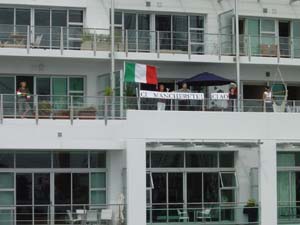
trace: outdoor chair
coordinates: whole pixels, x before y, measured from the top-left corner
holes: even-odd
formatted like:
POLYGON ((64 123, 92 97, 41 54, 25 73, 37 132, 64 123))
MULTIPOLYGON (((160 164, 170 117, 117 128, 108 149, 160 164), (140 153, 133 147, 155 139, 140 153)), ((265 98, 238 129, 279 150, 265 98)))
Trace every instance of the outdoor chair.
POLYGON ((98 214, 97 210, 88 210, 87 213, 86 220, 87 224, 99 224, 98 215, 98 214))
POLYGON ((178 217, 178 222, 189 222, 189 218, 188 214, 186 210, 181 210, 177 209, 178 217))
POLYGON ((73 224, 81 222, 81 219, 77 218, 73 218, 73 213, 69 210, 67 210, 67 212, 69 224, 73 224))
POLYGON ((101 210, 100 219, 100 223, 101 225, 104 221, 104 224, 109 224, 112 220, 112 209, 103 209, 101 210))
POLYGON ((39 35, 36 37, 36 38, 34 43, 32 43, 32 47, 35 48, 39 48, 43 37, 43 34, 39 35))
POLYGON ((196 216, 197 221, 200 220, 205 220, 203 221, 209 220, 210 222, 212 218, 211 217, 211 209, 203 209, 199 211, 197 211, 196 216))

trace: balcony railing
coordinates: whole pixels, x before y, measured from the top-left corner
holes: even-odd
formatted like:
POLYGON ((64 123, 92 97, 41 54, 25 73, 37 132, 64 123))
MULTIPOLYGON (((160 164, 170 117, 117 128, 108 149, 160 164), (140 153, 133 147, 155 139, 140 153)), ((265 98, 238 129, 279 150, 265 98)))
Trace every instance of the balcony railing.
POLYGON ((300 202, 298 201, 296 202, 278 202, 278 224, 299 224, 300 222, 300 202))
MULTIPOLYGON (((154 53, 158 56, 165 53, 174 54, 197 55, 228 56, 235 56, 235 35, 205 33, 201 30, 186 32, 150 31, 146 30, 124 30, 116 28, 115 35, 115 52, 125 52, 127 57, 129 52, 154 53)), ((58 27, 28 26, 17 26, 0 24, 0 48, 24 48, 29 54, 31 49, 53 49, 60 50, 62 55, 65 50, 81 50, 94 52, 94 56, 99 51, 111 51, 111 35, 109 29, 84 28, 80 27, 58 27)), ((248 56, 249 60, 253 57, 300 58, 300 38, 293 38, 289 37, 240 35, 240 50, 241 56, 248 56)))
POLYGON ((258 206, 247 207, 245 204, 229 203, 207 203, 191 204, 187 207, 183 207, 179 204, 155 204, 147 207, 147 224, 202 224, 219 225, 226 224, 245 225, 256 224, 256 225, 260 224, 260 207, 258 206))
POLYGON ((107 224, 126 225, 126 204, 95 205, 97 204, 89 205, 81 205, 77 204, 69 205, 65 204, 49 205, 45 204, 41 205, 0 205, 0 225, 31 224, 44 224, 48 225, 53 224, 80 224, 84 225, 89 224, 96 224, 98 225, 107 224))
MULTIPOLYGON (((208 111, 233 112, 237 111, 237 100, 215 100, 209 99, 199 100, 163 100, 163 108, 161 108, 160 99, 149 99, 134 97, 116 97, 104 96, 100 97, 84 96, 66 96, 54 95, 50 96, 44 95, 33 95, 28 98, 21 97, 16 95, 0 94, 0 125, 6 119, 28 118, 35 119, 37 124, 40 119, 69 119, 72 125, 75 120, 85 119, 86 120, 105 120, 106 124, 108 120, 117 119, 126 119, 126 110, 154 110, 177 111, 208 111)), ((274 112, 273 106, 264 104, 264 100, 257 100, 245 99, 241 101, 241 112, 274 112)), ((287 101, 280 112, 295 113, 300 113, 300 101, 287 101)))

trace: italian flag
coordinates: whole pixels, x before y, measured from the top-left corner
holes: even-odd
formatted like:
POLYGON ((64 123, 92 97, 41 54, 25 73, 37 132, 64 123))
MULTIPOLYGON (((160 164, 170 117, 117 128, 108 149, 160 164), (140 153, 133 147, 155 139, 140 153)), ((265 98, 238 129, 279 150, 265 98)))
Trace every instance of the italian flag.
POLYGON ((127 63, 126 61, 125 66, 125 82, 133 82, 140 83, 153 84, 157 84, 157 69, 155 66, 151 66, 142 64, 132 63, 127 63))

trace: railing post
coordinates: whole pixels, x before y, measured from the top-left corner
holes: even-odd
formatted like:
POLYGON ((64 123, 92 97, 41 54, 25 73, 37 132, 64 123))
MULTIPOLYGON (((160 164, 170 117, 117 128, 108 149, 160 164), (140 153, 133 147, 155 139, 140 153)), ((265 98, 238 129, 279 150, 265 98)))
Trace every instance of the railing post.
POLYGON ((64 34, 63 36, 64 32, 63 27, 61 27, 60 31, 61 29, 60 36, 60 45, 61 55, 63 55, 64 45, 64 39, 63 41, 64 37, 63 38, 64 34))
POLYGON ((251 37, 252 36, 248 35, 248 59, 250 63, 251 59, 252 53, 251 42, 251 37))
POLYGON ((73 99, 73 98, 72 94, 71 96, 70 99, 71 97, 70 102, 70 119, 71 125, 73 125, 74 115, 73 99))
POLYGON ((31 38, 30 31, 30 26, 27 26, 27 43, 26 41, 27 47, 26 45, 27 49, 27 54, 31 53, 30 52, 30 44, 31 40, 30 36, 31 38))
POLYGON ((191 34, 189 29, 188 34, 188 58, 191 59, 191 34))
POLYGON ((157 45, 157 57, 160 58, 160 33, 161 32, 157 31, 157 41, 156 39, 157 45))
POLYGON ((139 52, 139 37, 138 30, 136 30, 136 52, 139 52))
POLYGON ((0 124, 3 124, 3 94, 1 94, 0 97, 0 124))
POLYGON ((293 112, 297 112, 296 107, 296 102, 297 101, 293 100, 293 112))
POLYGON ((280 56, 281 58, 280 54, 281 56, 280 51, 280 37, 278 37, 277 40, 277 60, 279 64, 280 62, 280 56))
POLYGON ((105 126, 107 126, 107 123, 108 111, 107 98, 109 97, 105 96, 104 99, 104 116, 105 126))
POLYGON ((96 36, 97 38, 96 33, 96 29, 94 29, 93 40, 93 46, 94 56, 96 56, 97 46, 97 40, 96 36))
POLYGON ((38 125, 39 119, 39 112, 38 101, 39 103, 38 98, 38 94, 35 99, 36 99, 35 102, 35 117, 36 125, 38 125))
POLYGON ((128 57, 128 31, 126 28, 125 33, 125 49, 126 57, 128 57))
POLYGON ((218 52, 219 60, 221 60, 222 52, 222 46, 221 35, 219 32, 217 36, 218 40, 218 52))

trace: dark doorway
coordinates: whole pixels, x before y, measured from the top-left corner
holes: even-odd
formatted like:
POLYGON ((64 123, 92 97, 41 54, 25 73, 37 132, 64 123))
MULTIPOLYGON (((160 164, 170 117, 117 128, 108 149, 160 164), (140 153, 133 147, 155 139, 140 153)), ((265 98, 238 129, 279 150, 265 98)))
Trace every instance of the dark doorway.
POLYGON ((27 83, 27 87, 32 95, 33 93, 34 95, 34 80, 33 76, 17 76, 16 79, 16 88, 17 90, 20 86, 20 82, 24 82, 25 81, 27 83))
POLYGON ((290 44, 289 46, 290 40, 289 41, 290 35, 290 22, 288 21, 281 21, 280 23, 279 21, 279 26, 280 48, 280 52, 281 56, 285 57, 289 57, 290 55, 290 44))
POLYGON ((300 86, 288 86, 288 100, 300 100, 300 86))
POLYGON ((156 27, 156 31, 160 31, 159 33, 159 37, 160 49, 166 50, 170 50, 171 48, 171 18, 173 18, 169 15, 156 15, 156 21, 155 19, 156 27))

